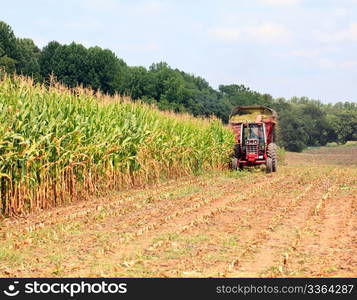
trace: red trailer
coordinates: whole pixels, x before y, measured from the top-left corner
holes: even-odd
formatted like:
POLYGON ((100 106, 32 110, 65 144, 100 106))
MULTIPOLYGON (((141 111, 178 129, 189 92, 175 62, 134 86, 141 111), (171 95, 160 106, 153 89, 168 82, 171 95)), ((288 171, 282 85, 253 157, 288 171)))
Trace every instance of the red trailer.
POLYGON ((252 106, 238 106, 233 109, 230 116, 229 124, 235 135, 235 142, 234 152, 232 160, 232 168, 237 169, 243 169, 244 166, 252 166, 262 164, 266 164, 266 170, 268 173, 277 171, 277 147, 275 143, 275 128, 277 121, 277 113, 272 109, 265 106, 257 105, 252 106))

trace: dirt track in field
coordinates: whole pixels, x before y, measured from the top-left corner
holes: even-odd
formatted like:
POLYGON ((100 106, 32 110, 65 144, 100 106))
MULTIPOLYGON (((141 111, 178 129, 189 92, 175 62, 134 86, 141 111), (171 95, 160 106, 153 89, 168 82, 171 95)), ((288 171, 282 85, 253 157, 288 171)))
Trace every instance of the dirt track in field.
POLYGON ((26 218, 2 220, 0 232, 0 277, 50 277, 54 276, 65 277, 271 277, 357 277, 357 210, 357 146, 343 146, 310 150, 301 154, 288 153, 286 165, 280 167, 278 173, 268 175, 259 171, 231 172, 218 172, 171 181, 145 189, 119 192, 103 198, 99 198, 38 213, 26 218))

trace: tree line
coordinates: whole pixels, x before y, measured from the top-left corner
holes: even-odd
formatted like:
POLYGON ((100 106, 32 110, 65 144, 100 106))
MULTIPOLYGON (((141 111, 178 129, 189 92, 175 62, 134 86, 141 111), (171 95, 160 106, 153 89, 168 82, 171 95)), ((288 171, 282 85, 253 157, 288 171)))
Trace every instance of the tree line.
POLYGON ((111 50, 94 47, 87 48, 76 42, 67 45, 52 41, 41 49, 29 38, 17 38, 9 25, 0 21, 0 66, 8 72, 32 76, 36 82, 46 82, 52 74, 61 82, 70 87, 81 85, 110 94, 117 93, 130 96, 134 100, 139 100, 156 105, 159 109, 190 113, 196 116, 215 116, 227 123, 231 109, 235 106, 259 104, 274 108, 278 112, 279 118, 278 144, 291 151, 301 151, 308 146, 322 146, 330 142, 345 143, 349 140, 357 140, 357 104, 353 102, 338 102, 334 104, 324 104, 319 101, 303 97, 294 97, 290 99, 274 98, 270 95, 256 92, 241 84, 220 85, 217 89, 212 88, 204 78, 172 68, 165 62, 154 63, 148 68, 140 66, 129 66, 121 59, 116 56, 111 50))

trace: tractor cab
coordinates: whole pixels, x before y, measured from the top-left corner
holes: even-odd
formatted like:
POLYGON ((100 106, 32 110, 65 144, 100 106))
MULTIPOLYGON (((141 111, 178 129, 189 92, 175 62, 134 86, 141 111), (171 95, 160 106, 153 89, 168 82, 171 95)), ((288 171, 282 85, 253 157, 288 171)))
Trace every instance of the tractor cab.
POLYGON ((265 127, 263 123, 231 123, 236 138, 235 153, 236 157, 244 158, 247 164, 254 163, 260 163, 258 161, 264 159, 264 153, 266 145, 265 131, 265 127))
POLYGON ((235 142, 234 154, 232 162, 232 166, 235 168, 243 168, 243 166, 265 164, 268 171, 276 171, 277 162, 276 151, 276 146, 274 142, 274 133, 277 116, 275 111, 264 106, 240 106, 233 109, 230 118, 230 126, 234 133, 235 137, 235 142))
POLYGON ((263 159, 264 157, 265 141, 264 128, 263 124, 253 124, 255 123, 249 124, 243 124, 242 141, 241 148, 242 146, 242 152, 246 154, 247 160, 253 162, 259 159, 263 159))

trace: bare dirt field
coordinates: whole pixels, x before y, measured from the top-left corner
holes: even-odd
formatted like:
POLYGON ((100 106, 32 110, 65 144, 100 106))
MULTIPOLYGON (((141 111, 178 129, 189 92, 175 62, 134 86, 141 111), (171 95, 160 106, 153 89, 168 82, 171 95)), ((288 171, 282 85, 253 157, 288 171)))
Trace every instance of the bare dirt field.
POLYGON ((188 177, 141 189, 113 193, 105 197, 95 197, 90 201, 76 203, 42 212, 23 218, 1 220, 0 232, 0 277, 217 277, 357 277, 357 146, 351 146, 327 147, 309 150, 301 154, 287 153, 286 164, 280 167, 277 173, 269 174, 259 171, 213 172, 205 175, 188 177))

